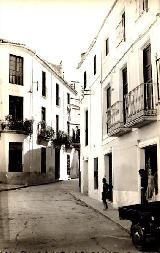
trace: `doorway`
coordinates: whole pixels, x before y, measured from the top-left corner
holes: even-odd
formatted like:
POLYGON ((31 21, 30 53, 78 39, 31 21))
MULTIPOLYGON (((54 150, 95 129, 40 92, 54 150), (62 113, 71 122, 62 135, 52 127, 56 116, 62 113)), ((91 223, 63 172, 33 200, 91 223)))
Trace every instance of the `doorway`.
POLYGON ((87 195, 88 195, 88 160, 85 160, 84 163, 84 168, 83 183, 83 193, 87 195))
POLYGON ((154 198, 158 193, 158 187, 157 170, 157 145, 151 145, 153 146, 149 146, 145 147, 145 169, 147 176, 148 181, 147 182, 147 189, 146 196, 147 200, 153 200, 154 202, 154 198))
POLYGON ((112 179, 112 153, 108 153, 110 154, 106 154, 104 157, 105 169, 105 176, 109 185, 110 193, 108 197, 108 200, 112 202, 113 200, 113 192, 112 188, 113 190, 112 179))
POLYGON ((56 148, 55 149, 55 180, 59 180, 60 176, 60 149, 56 148))

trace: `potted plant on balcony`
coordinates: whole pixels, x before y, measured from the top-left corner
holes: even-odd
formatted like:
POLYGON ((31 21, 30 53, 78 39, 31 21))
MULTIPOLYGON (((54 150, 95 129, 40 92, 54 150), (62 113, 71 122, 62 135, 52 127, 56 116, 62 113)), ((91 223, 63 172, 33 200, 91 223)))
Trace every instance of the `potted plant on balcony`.
POLYGON ((54 137, 54 131, 52 127, 48 126, 47 126, 45 121, 40 121, 38 124, 38 139, 39 141, 43 140, 48 141, 52 140, 54 137))
POLYGON ((23 123, 24 128, 24 132, 25 130, 28 134, 32 134, 33 132, 33 120, 31 120, 25 119, 23 123))
POLYGON ((71 148, 72 139, 71 138, 68 134, 63 131, 59 130, 56 134, 56 139, 55 137, 52 141, 52 145, 53 144, 55 148, 59 148, 60 149, 62 145, 64 145, 66 150, 70 148, 71 148))
POLYGON ((9 130, 13 124, 12 115, 8 115, 6 116, 5 117, 5 122, 4 120, 1 124, 2 130, 9 130))

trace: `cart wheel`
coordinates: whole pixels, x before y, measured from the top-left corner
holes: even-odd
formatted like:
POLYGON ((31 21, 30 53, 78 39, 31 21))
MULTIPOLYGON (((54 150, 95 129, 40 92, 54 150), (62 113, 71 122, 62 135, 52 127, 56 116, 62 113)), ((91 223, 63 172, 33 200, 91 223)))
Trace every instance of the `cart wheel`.
POLYGON ((143 227, 139 224, 133 224, 131 227, 131 233, 132 241, 134 245, 138 250, 143 251, 145 246, 145 233, 144 229, 145 231, 144 227, 143 227))

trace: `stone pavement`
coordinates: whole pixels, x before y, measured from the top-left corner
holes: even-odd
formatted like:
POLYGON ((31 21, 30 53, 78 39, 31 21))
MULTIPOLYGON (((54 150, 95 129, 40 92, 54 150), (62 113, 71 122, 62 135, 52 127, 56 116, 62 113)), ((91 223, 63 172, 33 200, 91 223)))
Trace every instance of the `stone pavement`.
MULTIPOLYGON (((103 206, 102 202, 89 197, 89 196, 83 194, 76 190, 77 191, 71 191, 70 193, 74 198, 83 202, 89 207, 93 209, 97 212, 100 213, 107 218, 111 220, 121 227, 122 228, 129 233, 131 224, 131 222, 126 220, 121 220, 119 219, 118 210, 112 207, 112 205, 109 201, 108 206, 108 210, 103 210, 103 206)), ((24 185, 14 185, 4 184, 0 183, 0 192, 3 191, 15 190, 16 189, 29 187, 30 186, 24 185)))
POLYGON ((102 214, 104 216, 110 220, 111 220, 121 227, 122 228, 127 232, 130 233, 130 230, 131 222, 127 220, 120 220, 119 217, 118 209, 113 208, 111 203, 109 201, 108 204, 108 208, 107 210, 103 210, 103 204, 102 202, 89 197, 88 196, 83 194, 79 192, 71 192, 70 194, 76 199, 81 201, 83 202, 88 206, 93 209, 97 212, 102 214))

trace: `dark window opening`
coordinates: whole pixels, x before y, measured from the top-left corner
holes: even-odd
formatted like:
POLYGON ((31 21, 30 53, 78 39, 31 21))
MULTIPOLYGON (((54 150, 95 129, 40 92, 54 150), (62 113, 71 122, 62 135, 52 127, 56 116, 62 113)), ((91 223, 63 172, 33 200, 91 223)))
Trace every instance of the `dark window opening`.
POLYGON ((70 104, 70 95, 71 94, 67 93, 67 104, 70 104))
POLYGON ((45 98, 46 94, 46 72, 42 71, 42 96, 44 96, 45 98))
POLYGON ((85 146, 89 145, 88 144, 88 110, 86 110, 85 115, 85 146))
POLYGON ((128 93, 128 87, 127 72, 127 67, 126 67, 122 70, 122 74, 123 88, 123 115, 124 123, 126 123, 126 119, 128 110, 126 100, 126 96, 128 93))
POLYGON ((152 77, 152 73, 151 56, 151 45, 149 44, 143 51, 143 67, 144 85, 144 105, 145 109, 149 109, 153 108, 153 92, 152 77))
POLYGON ((47 108, 43 107, 41 109, 41 117, 42 121, 46 121, 46 109, 47 108))
POLYGON ((56 133, 58 133, 59 129, 59 115, 56 115, 56 133))
POLYGON ((23 57, 17 56, 10 54, 9 61, 9 81, 10 83, 19 85, 23 85, 23 57))
POLYGON ((98 189, 98 158, 94 158, 94 189, 98 189))
POLYGON ((94 76, 96 73, 96 54, 94 57, 94 76))
POLYGON ((108 87, 106 93, 107 91, 107 134, 109 130, 109 126, 111 118, 111 109, 110 111, 111 103, 111 87, 110 86, 108 87))
POLYGON ((148 0, 143 0, 143 11, 148 11, 148 0))
POLYGON ((23 171, 22 160, 22 143, 20 142, 10 142, 9 145, 9 172, 21 172, 23 171))
POLYGON ((126 36, 125 25, 125 11, 122 15, 122 24, 123 32, 123 36, 124 42, 126 40, 126 36))
POLYGON ((87 74, 85 70, 84 75, 84 89, 86 89, 87 81, 87 74))
POLYGON ((105 44, 105 48, 106 56, 108 55, 109 51, 109 39, 107 39, 105 44))
POLYGON ((70 134, 70 122, 67 122, 67 132, 69 136, 70 134))
POLYGON ((47 174, 46 173, 46 148, 42 147, 41 150, 41 173, 47 174))
POLYGON ((13 96, 9 95, 9 115, 12 115, 12 119, 15 120, 23 120, 23 97, 13 96))
POLYGON ((59 84, 56 83, 56 105, 59 106, 60 104, 59 91, 59 84))

